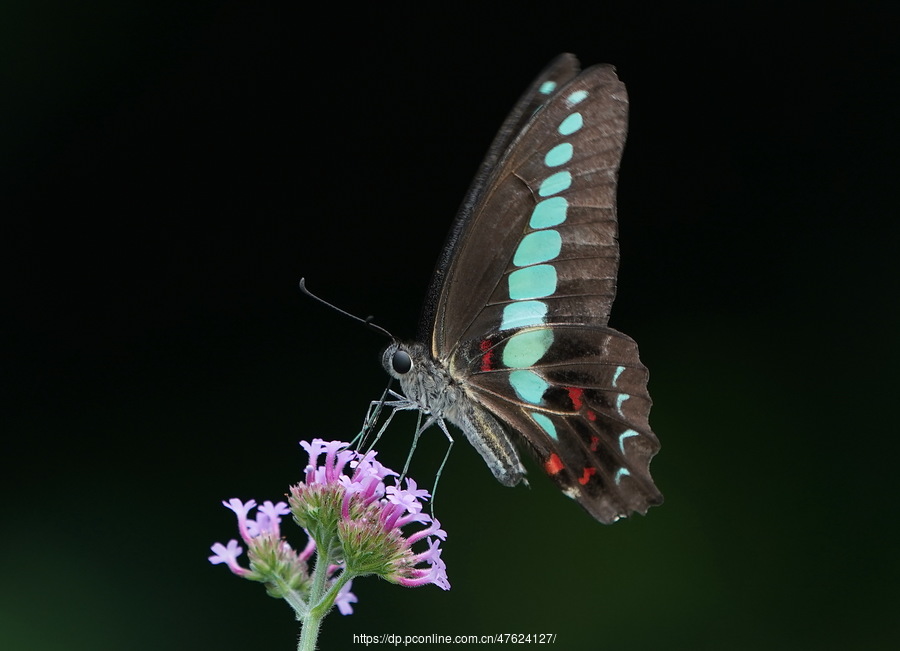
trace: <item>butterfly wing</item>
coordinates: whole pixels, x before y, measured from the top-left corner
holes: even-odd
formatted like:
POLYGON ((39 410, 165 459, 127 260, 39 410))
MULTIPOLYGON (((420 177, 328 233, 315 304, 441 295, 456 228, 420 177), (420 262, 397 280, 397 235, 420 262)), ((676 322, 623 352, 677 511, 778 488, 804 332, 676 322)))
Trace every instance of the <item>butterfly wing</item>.
POLYGON ((631 338, 608 327, 556 323, 548 328, 529 328, 497 332, 459 347, 453 359, 455 374, 465 376, 472 399, 502 420, 507 427, 522 434, 545 471, 567 495, 575 499, 599 521, 609 524, 636 511, 644 514, 650 506, 662 503, 662 497, 650 476, 649 465, 660 446, 648 423, 651 400, 646 387, 649 372, 639 361, 637 345, 631 338), (520 341, 550 340, 540 360, 522 359, 544 348, 546 343, 523 348, 520 341))
POLYGON ((526 439, 550 476, 599 520, 609 522, 662 501, 649 475, 649 462, 660 446, 647 421, 651 402, 646 390, 647 374, 632 340, 606 326, 615 294, 618 255, 615 195, 617 174, 627 128, 627 95, 612 66, 595 66, 561 83, 542 99, 533 93, 544 85, 539 77, 520 105, 541 104, 535 114, 520 128, 472 198, 467 213, 458 219, 447 251, 439 264, 440 281, 428 323, 432 355, 444 364, 473 400, 526 439))
POLYGON ((473 213, 483 208, 483 194, 494 177, 492 173, 497 169, 498 162, 531 118, 544 104, 554 91, 574 78, 580 70, 577 59, 571 54, 566 53, 557 57, 542 71, 516 103, 496 135, 469 188, 452 225, 440 257, 437 262, 423 306, 419 327, 418 339, 423 342, 432 340, 436 311, 442 292, 445 287, 446 273, 458 249, 461 234, 471 225, 473 213))
POLYGON ((533 281, 539 283, 547 265, 525 264, 553 251, 557 234, 566 241, 566 250, 551 261, 558 287, 543 299, 556 319, 575 323, 606 324, 614 296, 618 257, 615 204, 616 178, 627 125, 627 95, 611 66, 595 66, 557 90, 519 133, 497 164, 458 236, 442 285, 430 333, 436 359, 448 358, 457 342, 476 337, 501 323, 509 297, 507 276, 527 294, 533 281), (522 265, 533 269, 513 275, 522 265), (569 97, 580 101, 570 105, 569 97))

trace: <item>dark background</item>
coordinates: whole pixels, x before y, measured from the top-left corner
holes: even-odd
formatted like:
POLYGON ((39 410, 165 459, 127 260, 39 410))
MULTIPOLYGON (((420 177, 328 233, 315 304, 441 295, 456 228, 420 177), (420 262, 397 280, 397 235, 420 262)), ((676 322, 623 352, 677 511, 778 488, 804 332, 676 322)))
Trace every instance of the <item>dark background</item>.
MULTIPOLYGON (((301 437, 350 438, 384 385, 378 336, 310 302, 295 289, 300 276, 323 296, 404 336, 413 334, 421 298, 451 218, 496 128, 530 80, 559 51, 574 51, 584 64, 614 63, 631 96, 630 133, 620 176, 621 274, 612 324, 639 341, 655 403, 651 421, 663 444, 652 471, 668 501, 645 516, 607 527, 594 522, 536 471, 530 489, 503 489, 464 442, 456 447, 442 480, 437 512, 450 536, 444 546, 452 590, 400 588, 372 578, 355 581, 356 615, 326 619, 321 649, 352 648, 352 634, 556 633, 558 649, 889 649, 900 644, 896 505, 897 397, 898 85, 897 16, 873 2, 776 10, 759 3, 628 9, 625 3, 556 3, 508 11, 469 4, 407 6, 123 1, 83 3, 5 3, 0 17, 2 245, 2 573, 0 647, 7 649, 292 649, 298 627, 288 606, 205 560, 211 543, 235 537, 234 517, 218 503, 230 497, 277 500, 302 474, 301 437)), ((420 482, 432 476, 446 444, 434 431, 415 458, 420 482)), ((381 445, 384 461, 402 466, 412 424, 405 420, 381 445)), ((305 537, 289 522, 286 535, 301 547, 305 537)))

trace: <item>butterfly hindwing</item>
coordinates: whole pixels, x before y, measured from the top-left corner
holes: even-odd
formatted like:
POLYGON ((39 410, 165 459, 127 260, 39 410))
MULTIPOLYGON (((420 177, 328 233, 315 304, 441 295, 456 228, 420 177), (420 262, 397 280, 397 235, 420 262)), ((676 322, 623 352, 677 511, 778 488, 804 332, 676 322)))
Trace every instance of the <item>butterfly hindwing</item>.
POLYGON ((635 341, 611 328, 563 325, 551 328, 535 328, 497 333, 479 342, 469 342, 455 358, 460 367, 466 358, 469 368, 464 372, 474 400, 496 415, 510 428, 523 436, 548 475, 601 522, 612 522, 635 511, 645 513, 648 507, 663 501, 649 474, 649 462, 660 446, 647 421, 651 403, 646 387, 648 372, 639 360, 635 341), (516 337, 537 335, 552 330, 552 341, 538 362, 519 365, 516 337))

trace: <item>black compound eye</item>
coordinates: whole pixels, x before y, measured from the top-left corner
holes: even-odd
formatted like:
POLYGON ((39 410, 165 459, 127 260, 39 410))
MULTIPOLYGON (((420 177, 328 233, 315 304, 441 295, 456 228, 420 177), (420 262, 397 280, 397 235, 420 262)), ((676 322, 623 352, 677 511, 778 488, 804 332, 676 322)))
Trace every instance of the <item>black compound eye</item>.
POLYGON ((408 373, 412 367, 412 361, 410 355, 406 352, 402 350, 398 350, 393 353, 391 360, 393 370, 400 375, 408 373))

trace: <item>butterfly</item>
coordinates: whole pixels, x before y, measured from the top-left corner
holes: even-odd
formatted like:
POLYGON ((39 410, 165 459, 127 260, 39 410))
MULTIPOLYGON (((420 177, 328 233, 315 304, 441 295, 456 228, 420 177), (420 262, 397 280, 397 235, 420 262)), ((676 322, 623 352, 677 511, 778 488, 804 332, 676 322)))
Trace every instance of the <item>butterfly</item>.
POLYGON ((445 422, 458 426, 500 483, 510 487, 525 481, 526 472, 515 443, 523 441, 552 480, 600 522, 609 523, 662 502, 662 496, 651 478, 648 465, 660 446, 648 423, 651 400, 647 390, 648 372, 639 359, 636 342, 607 325, 615 294, 618 263, 616 200, 617 175, 627 130, 628 97, 612 66, 600 64, 580 72, 576 57, 566 53, 553 60, 521 97, 501 127, 473 181, 453 223, 424 302, 418 336, 414 341, 393 340, 383 353, 382 364, 403 390, 390 405, 395 409, 417 409, 427 417, 423 429, 437 423, 450 438, 445 422))

